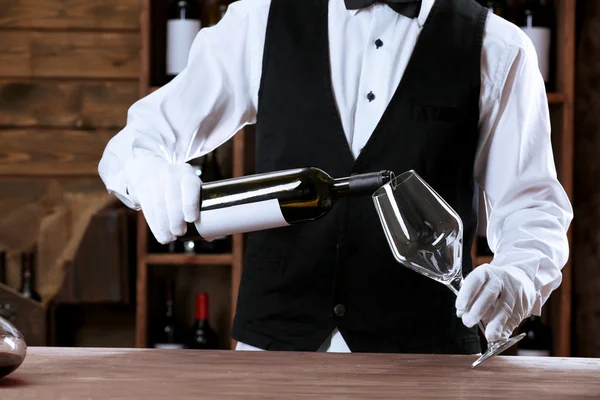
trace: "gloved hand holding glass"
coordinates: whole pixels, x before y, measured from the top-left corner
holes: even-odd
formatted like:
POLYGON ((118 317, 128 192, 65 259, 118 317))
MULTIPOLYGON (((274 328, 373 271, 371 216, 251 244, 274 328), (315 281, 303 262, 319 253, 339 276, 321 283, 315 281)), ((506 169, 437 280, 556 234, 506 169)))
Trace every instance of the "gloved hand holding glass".
POLYGON ((457 296, 457 314, 466 326, 471 327, 478 324, 488 341, 488 350, 471 366, 475 367, 489 358, 504 351, 522 339, 524 334, 511 338, 509 337, 522 319, 528 316, 535 298, 535 291, 532 280, 521 270, 513 266, 502 268, 496 266, 484 265, 477 268, 463 280, 462 272, 463 226, 460 216, 419 176, 413 171, 407 171, 382 187, 373 194, 373 200, 392 253, 398 262, 415 271, 448 286, 457 296))

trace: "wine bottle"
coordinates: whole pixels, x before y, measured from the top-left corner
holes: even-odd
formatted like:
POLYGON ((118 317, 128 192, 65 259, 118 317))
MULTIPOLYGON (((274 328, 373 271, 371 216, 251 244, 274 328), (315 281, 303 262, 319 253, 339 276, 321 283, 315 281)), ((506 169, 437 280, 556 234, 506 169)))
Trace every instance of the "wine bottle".
POLYGON ((519 9, 517 15, 517 24, 530 39, 534 45, 537 55, 539 68, 547 87, 550 88, 552 84, 551 79, 551 65, 550 57, 552 40, 554 13, 552 7, 548 4, 547 0, 527 0, 519 9))
POLYGON ((521 333, 525 332, 526 336, 519 342, 517 354, 523 356, 551 356, 552 341, 550 329, 542 323, 540 317, 532 316, 523 323, 520 329, 521 333))
POLYGON ((167 80, 171 80, 185 68, 188 62, 188 56, 194 40, 201 28, 200 13, 195 0, 172 0, 168 11, 167 30, 167 37, 166 66, 167 80))
POLYGON ((505 19, 509 20, 508 11, 508 6, 506 0, 477 0, 481 5, 489 10, 493 13, 505 19))
POLYGON ((166 293, 165 309, 165 313, 158 332, 158 336, 153 347, 163 349, 183 349, 184 345, 180 340, 180 334, 174 316, 174 282, 170 280, 166 283, 165 295, 166 293))
MULTIPOLYGON (((203 240, 187 241, 188 245, 192 242, 196 253, 226 253, 231 251, 232 243, 232 239, 231 235, 223 235, 225 236, 216 237, 210 241, 203 240)), ((214 151, 205 155, 200 170, 200 177, 203 182, 215 182, 222 181, 224 178, 221 172, 215 151, 214 151)))
POLYGON ((199 222, 188 224, 186 234, 179 238, 185 240, 195 237, 208 241, 228 235, 288 226, 294 224, 315 220, 325 215, 339 199, 352 196, 370 195, 394 177, 393 171, 384 171, 353 175, 349 177, 334 179, 327 173, 317 168, 309 167, 251 175, 202 184, 199 222))
POLYGON ((36 301, 41 301, 41 297, 37 292, 35 288, 35 280, 34 261, 35 251, 21 253, 21 286, 19 292, 24 296, 36 301))
POLYGON ((198 293, 196 296, 196 316, 194 325, 192 331, 192 339, 189 347, 192 349, 218 349, 218 342, 217 337, 209 322, 208 315, 208 303, 209 299, 207 293, 198 293))

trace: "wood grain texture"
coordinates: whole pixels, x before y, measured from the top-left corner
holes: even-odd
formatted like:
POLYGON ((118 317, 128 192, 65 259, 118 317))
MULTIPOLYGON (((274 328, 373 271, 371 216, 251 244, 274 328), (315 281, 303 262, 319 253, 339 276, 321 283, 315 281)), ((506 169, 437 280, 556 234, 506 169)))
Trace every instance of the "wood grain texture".
POLYGON ((231 254, 186 254, 182 253, 180 254, 146 254, 146 262, 151 265, 158 265, 162 266, 173 265, 178 265, 199 266, 203 265, 218 266, 230 266, 233 260, 231 254))
POLYGON ((6 80, 0 82, 0 126, 23 127, 99 128, 110 128, 114 129, 125 125, 128 109, 138 98, 136 82, 74 81, 65 82, 57 81, 46 81, 24 82, 6 80))
POLYGON ((600 302, 597 297, 600 292, 600 234, 600 184, 600 161, 597 156, 600 142, 600 82, 597 78, 600 74, 600 36, 597 28, 600 23, 600 2, 588 1, 584 10, 585 16, 579 41, 576 80, 575 122, 577 138, 574 144, 574 164, 576 180, 574 187, 575 209, 573 255, 573 278, 574 354, 583 357, 600 356, 600 302))
POLYGON ((140 69, 140 44, 139 33, 133 32, 108 33, 102 32, 82 32, 74 33, 66 31, 50 32, 44 32, 21 30, 0 30, 0 76, 9 77, 51 77, 58 78, 62 77, 93 78, 128 78, 137 80, 140 69))
POLYGON ((17 176, 26 175, 97 175, 98 164, 106 145, 115 132, 110 130, 91 131, 81 130, 67 130, 49 129, 45 130, 33 129, 20 129, 16 130, 0 130, 0 174, 17 176))
POLYGON ((0 28, 13 28, 38 29, 55 28, 114 29, 139 29, 140 0, 6 0, 0 0, 0 28))
POLYGON ((2 315, 14 325, 27 339, 27 344, 33 346, 47 346, 46 335, 46 309, 38 302, 22 296, 15 290, 10 287, 0 283, 0 305, 3 311, 2 315), (9 305, 8 310, 5 305, 9 305))
MULTIPOLYGON (((556 7, 557 17, 559 22, 557 35, 560 39, 557 44, 559 64, 557 80, 559 91, 565 95, 565 100, 562 106, 561 126, 557 146, 557 162, 556 162, 558 177, 568 196, 573 203, 573 190, 574 178, 573 174, 574 124, 573 118, 574 102, 575 56, 575 22, 576 0, 560 0, 556 7)), ((569 260, 562 270, 562 284, 552 298, 554 336, 553 353, 558 356, 570 356, 572 344, 572 274, 571 261, 569 260)), ((568 233, 569 243, 572 244, 572 228, 568 233)))
POLYGON ((139 96, 144 97, 153 91, 149 90, 151 78, 151 73, 150 52, 152 48, 150 41, 151 32, 150 13, 151 7, 150 0, 139 0, 141 5, 139 18, 140 22, 140 60, 139 83, 139 96))
POLYGON ((137 256, 136 287, 136 330, 135 337, 136 347, 141 348, 147 347, 148 343, 148 267, 146 260, 146 255, 148 247, 148 226, 142 210, 137 214, 137 256))
POLYGON ((2 400, 19 400, 39 397, 42 392, 44 398, 68 400, 85 398, 136 399, 282 399, 319 398, 370 399, 392 398, 403 399, 428 398, 462 399, 502 398, 551 399, 600 398, 600 359, 567 359, 520 357, 498 357, 475 369, 469 367, 475 356, 303 353, 171 350, 138 349, 44 348, 32 347, 20 368, 2 382, 2 400))
POLYGON ((0 202, 27 202, 41 199, 54 183, 58 184, 61 190, 68 192, 88 193, 104 191, 105 187, 98 175, 87 177, 60 177, 53 179, 38 177, 12 177, 0 176, 0 194, 1 192, 0 202))

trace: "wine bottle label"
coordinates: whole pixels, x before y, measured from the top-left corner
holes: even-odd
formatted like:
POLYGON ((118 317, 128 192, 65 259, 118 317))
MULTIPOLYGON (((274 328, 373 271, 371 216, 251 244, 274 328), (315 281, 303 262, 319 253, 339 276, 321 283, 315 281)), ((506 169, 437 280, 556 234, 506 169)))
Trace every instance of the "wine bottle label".
POLYGON ((518 349, 517 354, 520 356, 544 357, 549 357, 550 355, 550 351, 546 350, 538 350, 522 349, 518 349))
POLYGON ((194 223, 198 232, 205 240, 210 241, 220 237, 238 233, 243 233, 280 227, 289 225, 283 216, 277 199, 268 200, 200 212, 200 222, 194 223))
POLYGON ((190 50, 194 40, 201 27, 200 20, 167 20, 167 50, 166 71, 168 75, 177 75, 186 67, 190 50))
POLYGON ((545 82, 549 82, 550 78, 550 58, 551 36, 551 29, 544 27, 520 27, 531 40, 535 48, 537 55, 539 68, 543 77, 545 82))

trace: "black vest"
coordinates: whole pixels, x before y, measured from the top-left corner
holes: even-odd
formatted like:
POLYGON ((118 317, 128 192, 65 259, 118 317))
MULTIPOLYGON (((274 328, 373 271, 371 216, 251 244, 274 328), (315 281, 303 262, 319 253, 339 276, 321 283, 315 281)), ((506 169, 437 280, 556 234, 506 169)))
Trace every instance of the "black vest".
MULTIPOLYGON (((472 172, 478 135, 481 47, 487 11, 472 0, 437 0, 424 26, 402 80, 381 120, 358 158, 354 160, 340 121, 331 86, 328 40, 328 0, 272 0, 267 27, 257 120, 256 159, 257 173, 306 166, 318 167, 335 177, 387 169, 399 174, 412 168, 439 192, 460 215, 464 224, 463 275, 472 270, 470 250, 477 224, 477 189, 472 172)), ((458 353, 479 353, 480 345, 477 328, 467 329, 456 315, 454 294, 445 286, 408 269, 394 260, 370 196, 337 202, 333 210, 320 220, 289 227, 267 230, 249 234, 232 335, 235 340, 269 350, 316 351, 336 326, 353 352, 458 353)))

